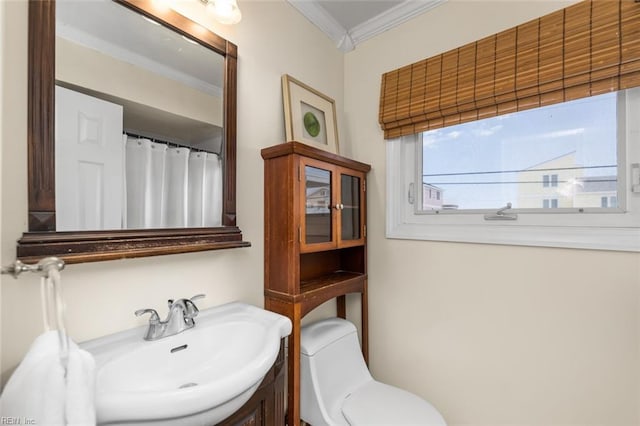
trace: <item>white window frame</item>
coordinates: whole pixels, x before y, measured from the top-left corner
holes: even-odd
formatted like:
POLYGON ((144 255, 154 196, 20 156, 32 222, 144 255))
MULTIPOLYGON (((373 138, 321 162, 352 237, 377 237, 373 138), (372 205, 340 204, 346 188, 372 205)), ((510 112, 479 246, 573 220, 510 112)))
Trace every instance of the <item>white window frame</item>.
POLYGON ((387 207, 386 238, 533 246, 573 248, 640 252, 640 182, 633 182, 632 164, 640 163, 640 88, 634 88, 619 97, 618 109, 625 112, 618 115, 619 138, 618 143, 618 208, 609 208, 604 211, 600 208, 570 209, 513 209, 508 211, 518 215, 517 220, 505 221, 486 221, 483 215, 495 213, 503 205, 491 210, 452 210, 427 213, 416 211, 422 200, 421 176, 422 172, 421 146, 418 135, 413 135, 386 141, 387 159, 387 207), (634 186, 638 192, 632 192, 634 186))

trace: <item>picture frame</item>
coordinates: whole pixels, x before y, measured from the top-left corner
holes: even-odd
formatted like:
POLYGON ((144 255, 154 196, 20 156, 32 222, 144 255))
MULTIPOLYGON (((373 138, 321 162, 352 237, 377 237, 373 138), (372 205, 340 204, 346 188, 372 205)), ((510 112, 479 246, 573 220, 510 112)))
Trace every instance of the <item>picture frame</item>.
POLYGON ((335 101, 331 98, 294 78, 286 74, 282 78, 286 141, 298 141, 339 155, 339 147, 335 101))

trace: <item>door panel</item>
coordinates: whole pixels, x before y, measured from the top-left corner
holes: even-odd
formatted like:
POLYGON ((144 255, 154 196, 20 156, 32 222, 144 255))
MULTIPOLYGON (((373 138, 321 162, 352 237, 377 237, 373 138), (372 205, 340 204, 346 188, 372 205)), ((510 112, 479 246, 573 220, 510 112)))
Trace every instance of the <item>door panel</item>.
POLYGON ((340 230, 341 240, 358 240, 361 236, 360 213, 361 204, 360 189, 361 182, 359 177, 353 176, 347 174, 341 173, 340 178, 341 183, 340 188, 340 204, 341 228, 340 230))
POLYGON ((336 246, 337 237, 335 232, 336 218, 333 207, 336 203, 335 182, 335 171, 324 163, 305 158, 299 162, 301 183, 300 188, 302 192, 300 199, 302 204, 301 208, 302 214, 300 226, 300 243, 302 252, 309 252, 330 249, 336 246))
POLYGON ((122 106, 111 103, 61 87, 56 86, 56 152, 56 231, 96 230, 101 229, 122 229, 123 164, 122 106))
POLYGON ((332 241, 331 193, 331 172, 329 171, 309 166, 305 166, 305 187, 306 191, 305 212, 305 220, 306 224, 305 231, 304 240, 306 244, 320 243, 332 241))
POLYGON ((339 176, 340 188, 339 186, 338 217, 338 247, 349 247, 364 244, 365 240, 364 226, 365 220, 364 190, 365 176, 356 172, 340 168, 335 172, 339 176))

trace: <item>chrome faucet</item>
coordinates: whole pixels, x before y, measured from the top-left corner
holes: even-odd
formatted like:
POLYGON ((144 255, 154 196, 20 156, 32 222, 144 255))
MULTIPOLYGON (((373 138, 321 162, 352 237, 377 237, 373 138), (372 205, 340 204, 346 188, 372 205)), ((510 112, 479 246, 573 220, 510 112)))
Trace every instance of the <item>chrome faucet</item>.
POLYGON ((194 301, 205 297, 205 294, 198 294, 189 299, 168 300, 169 312, 166 321, 161 321, 156 309, 141 309, 134 312, 137 317, 148 313, 151 314, 149 320, 149 326, 144 339, 150 341, 159 339, 180 333, 195 326, 194 318, 197 316, 199 311, 194 301))

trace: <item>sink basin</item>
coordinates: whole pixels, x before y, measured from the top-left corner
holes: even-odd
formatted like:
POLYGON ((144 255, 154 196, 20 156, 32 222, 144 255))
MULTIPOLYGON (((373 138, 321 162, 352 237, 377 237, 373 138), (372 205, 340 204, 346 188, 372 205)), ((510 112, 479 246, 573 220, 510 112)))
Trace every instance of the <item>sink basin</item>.
POLYGON ((244 303, 235 302, 200 311, 195 327, 178 334, 151 342, 143 340, 147 326, 136 328, 82 343, 81 347, 93 354, 96 361, 96 407, 98 424, 118 424, 189 425, 216 424, 236 411, 251 397, 276 359, 280 346, 280 340, 291 333, 291 323, 288 318, 244 303))

